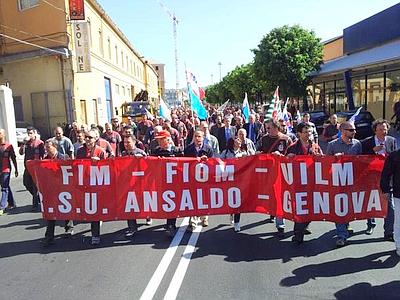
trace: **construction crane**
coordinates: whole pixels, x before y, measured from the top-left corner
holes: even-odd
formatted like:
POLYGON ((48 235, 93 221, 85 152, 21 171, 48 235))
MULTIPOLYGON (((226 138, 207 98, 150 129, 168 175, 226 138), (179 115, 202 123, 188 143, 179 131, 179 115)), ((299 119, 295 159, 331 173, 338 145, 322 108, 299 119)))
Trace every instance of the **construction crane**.
POLYGON ((171 19, 173 24, 173 28, 174 46, 175 59, 176 85, 176 93, 178 97, 179 83, 179 69, 178 58, 177 39, 177 28, 178 20, 174 12, 172 12, 159 0, 158 1, 158 2, 171 19))

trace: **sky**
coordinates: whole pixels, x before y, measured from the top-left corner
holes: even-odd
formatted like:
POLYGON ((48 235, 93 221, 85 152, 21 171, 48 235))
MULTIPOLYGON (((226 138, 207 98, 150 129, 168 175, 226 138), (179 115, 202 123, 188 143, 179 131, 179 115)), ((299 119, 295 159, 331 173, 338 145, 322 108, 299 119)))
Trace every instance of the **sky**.
POLYGON ((201 86, 216 83, 235 67, 252 62, 254 56, 251 50, 257 48, 263 37, 274 28, 286 25, 298 24, 309 30, 313 30, 319 38, 323 41, 342 35, 343 29, 398 3, 398 0, 283 0, 277 1, 265 0, 112 0, 97 0, 111 18, 123 32, 137 51, 147 59, 165 64, 165 74, 166 88, 176 88, 174 41, 172 21, 159 2, 160 1, 178 18, 177 33, 179 72, 179 88, 186 87, 185 68, 192 71, 201 86))

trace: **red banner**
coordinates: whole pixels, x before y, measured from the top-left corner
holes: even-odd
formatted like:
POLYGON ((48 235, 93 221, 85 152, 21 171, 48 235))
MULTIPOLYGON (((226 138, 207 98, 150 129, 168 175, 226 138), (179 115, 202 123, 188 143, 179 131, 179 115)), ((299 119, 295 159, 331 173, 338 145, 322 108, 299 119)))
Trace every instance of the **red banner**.
POLYGON ((252 212, 266 213, 297 221, 324 220, 338 222, 386 216, 387 204, 379 188, 379 180, 384 161, 380 156, 346 156, 339 158, 332 156, 319 157, 299 156, 292 159, 262 154, 238 159, 209 159, 203 162, 195 158, 119 158, 94 162, 87 160, 72 160, 62 161, 48 160, 28 162, 28 169, 37 185, 43 205, 42 210, 45 219, 99 220, 123 220, 149 217, 156 218, 167 218, 202 215, 210 215, 252 212))
POLYGON ((84 0, 69 0, 70 19, 71 20, 85 20, 84 4, 84 0))

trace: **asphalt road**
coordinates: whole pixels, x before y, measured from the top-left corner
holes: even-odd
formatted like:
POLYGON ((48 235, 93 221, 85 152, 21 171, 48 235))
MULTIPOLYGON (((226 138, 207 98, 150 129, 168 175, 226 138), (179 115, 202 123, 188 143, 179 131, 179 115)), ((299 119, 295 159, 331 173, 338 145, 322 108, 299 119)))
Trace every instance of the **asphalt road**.
MULTIPOLYGON (((83 223, 76 225, 73 239, 62 239, 63 227, 56 227, 56 244, 48 248, 41 247, 40 240, 44 236, 45 226, 40 213, 30 213, 30 196, 23 186, 21 178, 13 178, 11 184, 18 206, 12 213, 0 217, 0 299, 141 299, 192 299, 380 299, 400 299, 400 261, 394 252, 394 244, 383 240, 382 220, 378 220, 378 225, 373 235, 365 236, 366 221, 352 222, 355 233, 349 240, 349 246, 336 250, 334 224, 326 222, 315 222, 311 224, 313 234, 306 237, 306 242, 298 247, 291 242, 293 223, 287 222, 286 238, 280 239, 276 238, 274 225, 265 223, 266 216, 258 214, 244 214, 241 221, 242 231, 235 234, 227 216, 210 216, 210 226, 196 233, 186 232, 183 226, 175 241, 177 247, 171 247, 171 239, 167 237, 162 227, 164 220, 155 220, 152 226, 142 225, 133 240, 126 240, 124 236, 125 222, 107 222, 102 225, 102 244, 97 247, 90 246, 90 225, 83 223)), ((180 219, 178 223, 184 222, 188 220, 180 219)))

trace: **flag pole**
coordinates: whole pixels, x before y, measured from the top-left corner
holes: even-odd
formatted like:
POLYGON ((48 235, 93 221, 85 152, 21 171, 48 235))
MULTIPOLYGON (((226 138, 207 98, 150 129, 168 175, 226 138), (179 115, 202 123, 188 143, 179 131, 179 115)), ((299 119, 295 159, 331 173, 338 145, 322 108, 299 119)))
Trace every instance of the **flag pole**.
POLYGON ((187 73, 186 62, 184 62, 185 70, 185 76, 187 84, 188 95, 190 100, 190 105, 192 116, 192 117, 194 116, 194 112, 193 109, 191 96, 189 90, 189 83, 187 73))

